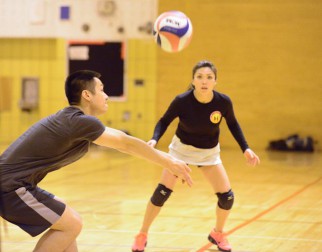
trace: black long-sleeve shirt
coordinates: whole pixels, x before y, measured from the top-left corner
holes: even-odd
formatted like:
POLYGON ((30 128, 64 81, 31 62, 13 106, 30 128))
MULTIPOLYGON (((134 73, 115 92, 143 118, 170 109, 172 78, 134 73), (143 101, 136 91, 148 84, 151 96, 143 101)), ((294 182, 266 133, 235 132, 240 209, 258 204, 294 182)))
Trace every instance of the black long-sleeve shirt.
POLYGON ((162 137, 170 123, 177 117, 179 117, 179 122, 176 130, 176 134, 182 143, 199 148, 206 149, 215 147, 219 141, 220 128, 219 127, 223 117, 224 117, 230 131, 238 143, 243 152, 248 148, 248 145, 234 113, 232 102, 228 96, 214 90, 213 100, 208 103, 200 103, 195 97, 192 90, 188 91, 179 95, 174 99, 165 113, 158 122, 154 130, 153 139, 157 141, 162 137))

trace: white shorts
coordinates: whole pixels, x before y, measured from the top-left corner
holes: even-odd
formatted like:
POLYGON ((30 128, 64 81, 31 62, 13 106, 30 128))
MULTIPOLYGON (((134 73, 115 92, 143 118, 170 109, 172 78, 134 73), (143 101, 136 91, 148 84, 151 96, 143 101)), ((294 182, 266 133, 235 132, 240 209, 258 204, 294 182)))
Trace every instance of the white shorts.
POLYGON ((214 148, 206 149, 197 148, 191 145, 187 145, 182 143, 179 138, 175 135, 173 136, 172 141, 169 146, 169 154, 174 157, 178 159, 183 161, 188 164, 200 166, 216 165, 222 163, 220 156, 220 147, 219 142, 214 148))

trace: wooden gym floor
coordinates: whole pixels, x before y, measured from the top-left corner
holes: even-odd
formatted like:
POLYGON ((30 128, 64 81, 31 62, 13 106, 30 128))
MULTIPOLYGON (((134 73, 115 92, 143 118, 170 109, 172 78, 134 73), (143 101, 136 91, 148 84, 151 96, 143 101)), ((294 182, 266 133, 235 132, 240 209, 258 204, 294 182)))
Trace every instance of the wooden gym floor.
MULTIPOLYGON (((233 247, 233 252, 271 252, 275 251, 296 252, 322 252, 322 162, 321 153, 298 153, 258 152, 261 158, 261 165, 255 168, 247 166, 240 151, 222 148, 222 157, 236 195, 235 204, 225 229, 229 234, 228 238, 233 247)), ((79 252, 121 252, 129 251, 134 238, 140 227, 146 205, 159 179, 161 168, 144 161, 113 150, 92 149, 88 155, 74 164, 48 175, 40 186, 62 198, 83 216, 84 226, 78 240, 79 252)), ((193 167, 194 186, 190 189, 185 185, 179 184, 151 228, 146 252, 185 252, 196 251, 207 244, 207 236, 215 222, 214 211, 216 198, 197 167, 193 167)), ((38 238, 31 237, 12 224, 1 221, 1 252, 21 252, 32 251, 38 238)), ((208 251, 217 251, 214 245, 208 251)))

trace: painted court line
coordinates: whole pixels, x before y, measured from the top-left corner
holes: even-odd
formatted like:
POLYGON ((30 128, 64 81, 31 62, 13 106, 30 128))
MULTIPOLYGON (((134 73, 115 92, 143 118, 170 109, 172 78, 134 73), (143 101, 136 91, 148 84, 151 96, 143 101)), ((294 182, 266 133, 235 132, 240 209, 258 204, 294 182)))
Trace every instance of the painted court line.
MULTIPOLYGON (((289 200, 295 197, 310 187, 318 183, 322 178, 322 177, 321 177, 316 180, 306 185, 302 188, 289 196, 283 199, 267 209, 261 212, 252 218, 239 225, 232 229, 227 232, 226 233, 227 236, 238 230, 245 226, 246 226, 255 221, 264 215, 270 212, 274 209, 283 204, 289 200)), ((207 244, 200 248, 197 252, 203 252, 208 249, 214 244, 210 243, 207 243, 207 244)))

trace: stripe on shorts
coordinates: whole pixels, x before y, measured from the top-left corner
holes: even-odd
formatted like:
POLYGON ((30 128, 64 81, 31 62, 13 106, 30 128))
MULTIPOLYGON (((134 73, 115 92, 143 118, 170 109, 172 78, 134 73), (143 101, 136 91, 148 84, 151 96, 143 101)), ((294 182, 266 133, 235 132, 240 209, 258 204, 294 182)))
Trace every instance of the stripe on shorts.
POLYGON ((28 191, 23 187, 16 190, 16 194, 21 198, 21 200, 36 212, 50 223, 53 224, 58 220, 61 216, 60 216, 49 208, 40 202, 28 191))

